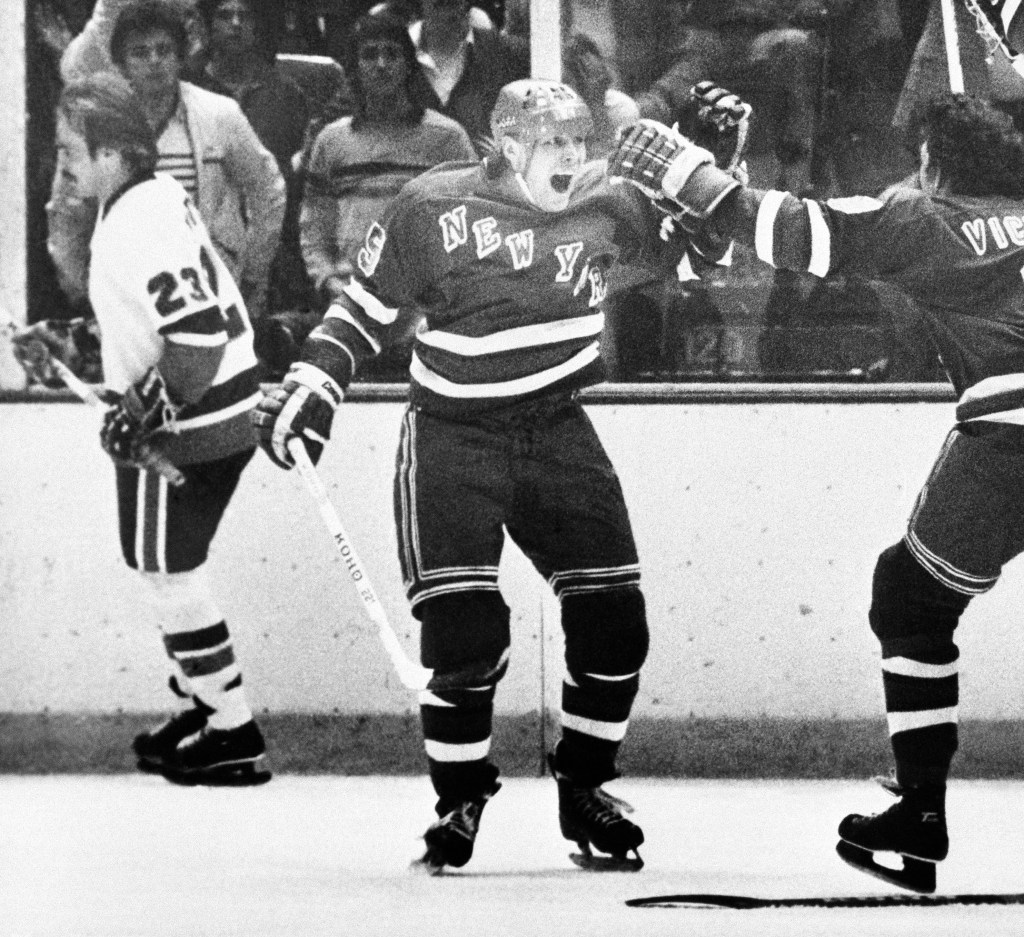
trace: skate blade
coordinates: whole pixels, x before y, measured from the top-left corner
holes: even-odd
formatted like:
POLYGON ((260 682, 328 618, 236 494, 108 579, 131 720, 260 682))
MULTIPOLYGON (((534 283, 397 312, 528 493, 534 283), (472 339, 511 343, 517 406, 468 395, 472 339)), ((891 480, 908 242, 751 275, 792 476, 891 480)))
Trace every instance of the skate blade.
POLYGON ((168 781, 179 786, 230 787, 246 787, 257 786, 270 782, 273 773, 266 768, 261 759, 257 760, 233 763, 192 771, 179 771, 167 766, 162 766, 156 769, 168 781))
POLYGON ((141 757, 137 761, 136 766, 137 770, 145 774, 160 775, 164 773, 165 769, 163 765, 156 761, 151 760, 147 758, 141 757))
POLYGON ((568 856, 573 863, 584 870, 596 872, 636 872, 644 868, 644 861, 634 849, 634 857, 624 856, 613 856, 597 855, 588 852, 572 853, 568 856))
POLYGON ((902 855, 903 869, 895 869, 882 865, 875 861, 873 852, 842 839, 836 846, 837 853, 842 860, 852 867, 896 886, 923 894, 932 894, 936 889, 936 863, 902 855))
POLYGON ((435 877, 444 875, 446 867, 444 863, 439 862, 428 853, 418 859, 413 860, 410 864, 410 870, 419 875, 427 875, 435 877))

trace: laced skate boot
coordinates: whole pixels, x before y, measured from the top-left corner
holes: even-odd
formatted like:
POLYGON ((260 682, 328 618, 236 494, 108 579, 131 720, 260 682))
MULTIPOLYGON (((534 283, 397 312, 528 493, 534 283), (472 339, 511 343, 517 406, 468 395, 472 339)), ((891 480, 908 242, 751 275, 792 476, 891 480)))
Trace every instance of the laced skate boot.
POLYGON ((496 782, 493 789, 475 798, 456 802, 439 801, 436 808, 439 818, 428 828, 423 837, 427 846, 425 854, 413 863, 414 868, 419 868, 433 875, 441 874, 445 866, 459 868, 466 865, 472 856, 481 816, 487 802, 502 786, 496 782))
POLYGON ((637 849, 644 841, 644 835, 640 827, 622 816, 634 810, 629 804, 609 794, 599 786, 580 785, 556 768, 554 756, 549 754, 547 761, 558 786, 559 818, 562 835, 568 840, 576 843, 581 852, 569 855, 573 862, 582 868, 595 871, 639 871, 644 865, 637 849), (592 848, 609 855, 602 856, 594 855, 592 848), (627 855, 633 851, 633 859, 627 855))
POLYGON ((171 755, 182 740, 206 727, 208 714, 213 711, 200 702, 196 707, 178 712, 160 725, 137 735, 133 740, 132 748, 137 758, 137 769, 146 773, 162 773, 161 764, 165 758, 171 755))
POLYGON ((182 740, 202 729, 213 709, 181 688, 175 676, 170 676, 168 683, 170 689, 178 698, 192 701, 193 707, 177 713, 158 726, 137 735, 133 740, 132 748, 137 758, 137 769, 146 773, 161 773, 159 762, 172 753, 182 740))
POLYGON ((934 893, 936 886, 936 864, 948 855, 948 838, 944 806, 945 786, 902 787, 894 781, 878 778, 879 783, 899 800, 885 811, 872 815, 850 814, 841 821, 838 830, 841 841, 836 847, 840 857, 853 867, 903 888, 922 893, 934 893), (899 869, 880 864, 874 858, 874 852, 892 852, 902 856, 903 868, 899 869))
POLYGON ((205 726, 179 743, 175 750, 159 762, 159 771, 168 781, 185 786, 253 786, 266 783, 272 776, 265 764, 265 741, 254 719, 240 726, 225 730, 220 730, 205 726))

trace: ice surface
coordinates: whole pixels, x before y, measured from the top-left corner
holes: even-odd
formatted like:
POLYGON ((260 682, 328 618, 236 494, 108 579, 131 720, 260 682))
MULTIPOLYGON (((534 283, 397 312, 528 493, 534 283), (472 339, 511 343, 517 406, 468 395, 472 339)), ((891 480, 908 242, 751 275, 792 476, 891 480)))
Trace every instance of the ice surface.
MULTIPOLYGON (((592 874, 573 867, 557 827, 555 787, 549 779, 509 779, 485 811, 475 856, 466 868, 437 878, 411 872, 408 863, 421 853, 420 835, 433 817, 433 796, 426 778, 279 776, 262 788, 239 790, 181 789, 149 776, 0 776, 0 934, 4 937, 299 937, 503 937, 612 937, 682 935, 745 937, 861 937, 884 935, 1019 937, 1024 934, 1024 906, 857 909, 634 909, 623 905, 627 898, 688 892, 734 893, 761 897, 893 894, 899 891, 846 867, 834 854, 836 823, 849 810, 872 812, 887 805, 889 796, 868 781, 686 781, 619 779, 608 789, 633 803, 648 840, 641 850, 647 867, 639 873, 592 874)), ((939 867, 939 893, 1024 892, 1024 782, 960 781, 949 789, 951 857, 939 867)))

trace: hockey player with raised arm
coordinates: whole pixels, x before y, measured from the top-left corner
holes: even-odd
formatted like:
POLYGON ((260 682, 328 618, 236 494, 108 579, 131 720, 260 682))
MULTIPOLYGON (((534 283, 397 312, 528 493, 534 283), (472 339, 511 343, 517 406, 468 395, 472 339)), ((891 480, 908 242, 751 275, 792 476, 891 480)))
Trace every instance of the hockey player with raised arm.
POLYGON ((921 115, 919 186, 897 188, 884 201, 863 197, 818 201, 798 199, 788 192, 748 189, 716 167, 711 154, 663 125, 642 121, 623 139, 610 161, 610 175, 634 184, 653 198, 673 200, 677 212, 718 235, 752 245, 762 260, 777 267, 824 275, 860 273, 895 284, 915 300, 959 399, 954 425, 912 512, 904 538, 880 554, 874 571, 869 622, 881 645, 883 687, 895 767, 895 780, 884 784, 899 800, 881 814, 848 816, 840 823, 838 852, 850 864, 900 886, 924 892, 935 890, 935 867, 948 853, 945 799, 947 777, 958 742, 958 650, 953 634, 972 597, 993 588, 1005 564, 1024 550, 1024 139, 1007 116, 977 98, 951 94, 927 106, 921 115), (889 868, 873 858, 879 850, 903 855, 902 869, 889 868))
POLYGON ((264 741, 247 702, 228 627, 213 598, 204 567, 217 525, 256 446, 248 413, 260 397, 251 328, 239 290, 215 250, 189 196, 175 179, 153 171, 158 154, 152 130, 130 87, 117 76, 102 74, 65 86, 57 108, 58 169, 79 196, 97 198, 101 208, 92 239, 88 294, 99 324, 106 399, 113 402, 104 418, 100 441, 115 464, 121 547, 126 564, 138 573, 139 599, 153 607, 168 655, 176 666, 170 687, 190 704, 161 727, 138 736, 133 745, 140 769, 186 785, 253 785, 269 780, 264 741), (178 468, 185 481, 178 488, 140 462, 146 449, 157 449, 178 468))
MULTIPOLYGON (((586 163, 586 140, 594 124, 587 106, 571 88, 551 81, 521 80, 503 87, 490 120, 497 152, 482 162, 444 164, 407 184, 380 222, 368 230, 356 274, 339 284, 323 321, 305 343, 300 361, 253 413, 262 444, 276 464, 289 468, 288 439, 301 437, 313 457, 319 456, 348 383, 361 362, 377 353, 398 308, 414 304, 425 308, 425 324, 415 338, 410 393, 397 455, 394 501, 401 569, 412 611, 421 624, 421 659, 434 677, 420 697, 421 723, 438 818, 426 832, 423 864, 432 872, 470 860, 484 804, 499 790, 498 769, 489 758, 494 695, 510 659, 510 614, 497 585, 505 531, 551 585, 560 602, 566 665, 562 694, 562 735, 548 761, 557 783, 561 832, 581 848, 580 864, 639 869, 643 832, 601 786, 618 776, 616 764, 648 649, 648 630, 635 541, 618 477, 577 397, 578 390, 603 378, 600 343, 610 267, 623 256, 673 275, 690 242, 661 235, 662 214, 630 187, 608 185, 605 162, 586 163)), ((726 123, 733 118, 716 96, 703 103, 726 123)))

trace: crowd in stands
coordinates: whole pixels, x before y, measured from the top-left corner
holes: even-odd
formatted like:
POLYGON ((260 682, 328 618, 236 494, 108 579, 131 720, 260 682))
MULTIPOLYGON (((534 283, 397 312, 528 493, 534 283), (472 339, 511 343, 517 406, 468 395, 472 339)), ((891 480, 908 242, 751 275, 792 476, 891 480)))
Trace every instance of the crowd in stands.
MULTIPOLYGON (((89 316, 85 290, 90 232, 96 208, 69 197, 55 168, 52 108, 62 83, 106 68, 121 72, 141 97, 159 134, 160 164, 192 193, 222 256, 236 275, 257 328, 258 352, 271 374, 282 371, 347 274, 367 228, 407 179, 444 161, 477 159, 489 151, 489 113, 501 86, 530 73, 528 0, 281 0, 34 0, 28 26, 30 169, 28 183, 29 320, 89 316)), ((747 159, 752 184, 825 195, 881 190, 913 172, 906 141, 913 105, 945 81, 944 60, 937 62, 938 0, 563 0, 563 79, 578 90, 594 112, 593 158, 606 154, 619 130, 643 115, 671 124, 681 118, 690 86, 707 78, 735 91, 755 105, 747 159)), ((883 336, 822 367, 888 379, 931 379, 932 362, 904 365, 887 340, 908 326, 889 318, 890 307, 904 308, 867 284, 813 283, 746 267, 741 257, 729 283, 655 284, 625 277, 626 291, 613 299, 606 345, 614 376, 625 378, 815 370, 801 325, 823 303, 836 305, 834 322, 883 336), (724 325, 737 309, 754 337, 724 325)), ((1020 110, 1024 94, 969 47, 977 38, 964 26, 970 88, 1020 110)), ((417 310, 402 310, 392 348, 363 378, 401 381, 417 310)))

